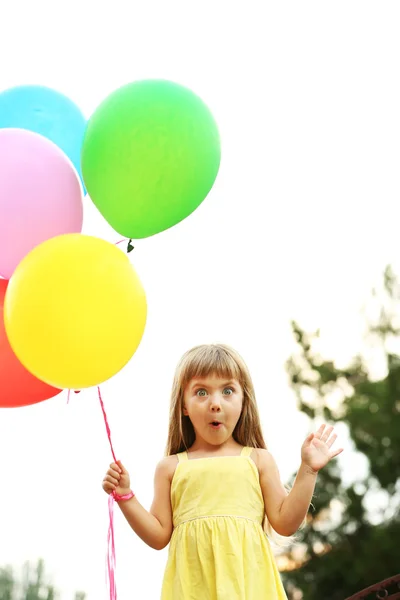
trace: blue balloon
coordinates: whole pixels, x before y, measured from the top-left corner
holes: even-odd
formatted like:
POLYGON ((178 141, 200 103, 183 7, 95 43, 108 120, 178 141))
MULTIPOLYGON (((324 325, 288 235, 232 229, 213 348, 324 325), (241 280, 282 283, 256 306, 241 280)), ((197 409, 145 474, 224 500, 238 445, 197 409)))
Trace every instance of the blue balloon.
POLYGON ((34 85, 26 85, 8 89, 0 93, 0 128, 18 128, 33 131, 49 139, 64 151, 78 171, 82 181, 81 164, 81 149, 87 121, 80 109, 72 100, 60 93, 50 88, 34 85))

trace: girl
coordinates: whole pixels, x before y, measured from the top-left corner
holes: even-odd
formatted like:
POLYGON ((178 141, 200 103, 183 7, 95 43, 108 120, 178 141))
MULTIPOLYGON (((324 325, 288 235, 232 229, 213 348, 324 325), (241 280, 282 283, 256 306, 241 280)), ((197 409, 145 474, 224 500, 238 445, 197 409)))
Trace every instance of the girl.
POLYGON ((332 435, 333 428, 322 425, 316 434, 308 435, 301 449, 301 465, 292 489, 288 494, 281 482, 277 467, 264 442, 252 381, 244 361, 234 350, 224 345, 202 345, 185 353, 177 368, 173 385, 170 412, 169 432, 165 458, 160 461, 155 472, 155 493, 150 512, 145 510, 131 491, 129 474, 120 461, 111 464, 103 481, 103 490, 113 494, 130 526, 141 539, 154 549, 162 549, 170 543, 168 560, 163 581, 161 600, 285 600, 286 596, 263 525, 265 518, 279 535, 290 536, 296 532, 306 516, 313 493, 318 471, 343 450, 330 450, 337 435, 332 435))

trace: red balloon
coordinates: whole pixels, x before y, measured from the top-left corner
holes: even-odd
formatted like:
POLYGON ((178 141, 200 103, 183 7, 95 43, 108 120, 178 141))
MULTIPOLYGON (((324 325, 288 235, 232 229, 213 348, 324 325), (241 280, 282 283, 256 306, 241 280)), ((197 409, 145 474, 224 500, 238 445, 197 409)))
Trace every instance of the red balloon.
POLYGON ((59 394, 61 390, 50 386, 41 381, 31 374, 25 368, 19 361, 12 350, 6 334, 3 315, 5 294, 7 289, 8 281, 0 278, 0 407, 20 407, 35 404, 53 397, 59 394))

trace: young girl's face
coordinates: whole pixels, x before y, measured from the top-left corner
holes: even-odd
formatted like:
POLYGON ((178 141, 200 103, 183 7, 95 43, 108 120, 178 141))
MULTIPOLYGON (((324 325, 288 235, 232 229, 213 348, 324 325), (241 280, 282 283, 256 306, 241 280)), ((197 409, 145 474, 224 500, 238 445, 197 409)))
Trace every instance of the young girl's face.
POLYGON ((187 386, 184 393, 184 415, 189 417, 195 430, 197 440, 200 438, 213 445, 218 445, 222 444, 230 439, 240 417, 243 403, 243 392, 238 380, 222 378, 213 375, 207 377, 192 379, 187 386))

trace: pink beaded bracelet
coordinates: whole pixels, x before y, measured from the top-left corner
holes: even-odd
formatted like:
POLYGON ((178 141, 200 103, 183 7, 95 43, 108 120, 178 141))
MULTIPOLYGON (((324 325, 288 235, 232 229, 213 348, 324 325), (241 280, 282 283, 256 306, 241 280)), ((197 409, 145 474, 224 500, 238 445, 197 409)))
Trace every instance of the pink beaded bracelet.
POLYGON ((123 495, 119 495, 114 491, 113 490, 112 494, 114 498, 117 502, 120 501, 124 500, 128 500, 135 496, 135 494, 131 491, 127 494, 123 495))

